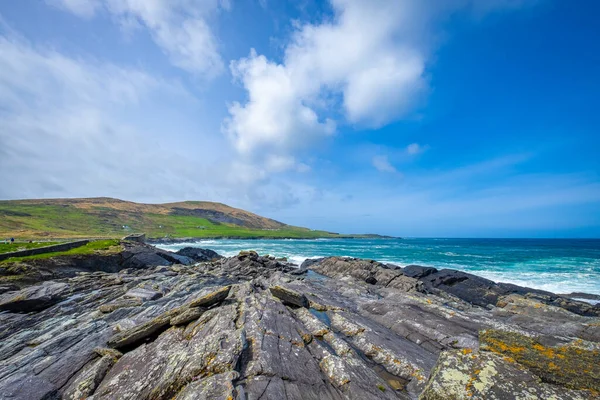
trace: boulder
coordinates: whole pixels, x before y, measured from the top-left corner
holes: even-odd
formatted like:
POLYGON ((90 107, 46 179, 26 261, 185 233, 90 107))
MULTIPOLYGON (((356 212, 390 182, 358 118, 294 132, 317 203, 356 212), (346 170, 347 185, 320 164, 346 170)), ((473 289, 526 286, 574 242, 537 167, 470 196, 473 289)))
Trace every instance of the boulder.
POLYGON ((280 286, 274 286, 270 288, 271 294, 276 297, 280 299, 284 304, 300 307, 309 307, 309 302, 305 295, 297 292, 293 290, 280 286))
POLYGON ((223 258, 223 257, 214 251, 209 249, 205 249, 190 247, 186 247, 176 252, 177 255, 184 256, 189 258, 197 262, 203 262, 212 261, 223 258))

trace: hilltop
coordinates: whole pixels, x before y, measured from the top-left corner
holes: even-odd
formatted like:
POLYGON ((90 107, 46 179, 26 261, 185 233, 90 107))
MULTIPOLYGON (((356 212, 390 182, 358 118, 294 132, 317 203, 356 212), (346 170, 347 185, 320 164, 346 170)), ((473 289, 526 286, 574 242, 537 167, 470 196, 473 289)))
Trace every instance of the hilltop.
MULTIPOLYGON (((32 239, 37 238, 119 237, 135 232, 144 232, 151 238, 228 238, 305 238, 342 237, 335 233, 314 230, 289 225, 220 203, 200 201, 190 201, 160 204, 144 204, 109 198, 78 198, 76 199, 40 199, 0 201, 0 238, 9 237, 32 239)), ((367 235, 352 235, 354 237, 367 235)))

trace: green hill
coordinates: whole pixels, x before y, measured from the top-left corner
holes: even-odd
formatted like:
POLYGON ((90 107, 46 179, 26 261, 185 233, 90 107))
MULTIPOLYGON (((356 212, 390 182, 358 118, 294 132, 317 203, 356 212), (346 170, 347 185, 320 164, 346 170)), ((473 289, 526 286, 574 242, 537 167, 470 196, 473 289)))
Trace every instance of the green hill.
POLYGON ((96 237, 117 238, 136 232, 145 232, 149 238, 180 237, 211 238, 235 237, 244 238, 258 237, 279 238, 303 238, 340 237, 338 234, 292 226, 219 203, 194 201, 162 204, 143 204, 108 198, 84 198, 80 199, 49 199, 0 201, 0 238, 12 237, 23 239, 96 237))

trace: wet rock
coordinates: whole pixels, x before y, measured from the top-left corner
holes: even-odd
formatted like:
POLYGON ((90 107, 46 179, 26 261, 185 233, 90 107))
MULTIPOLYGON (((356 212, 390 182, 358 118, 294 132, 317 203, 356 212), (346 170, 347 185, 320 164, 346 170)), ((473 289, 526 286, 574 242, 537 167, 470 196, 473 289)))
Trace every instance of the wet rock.
POLYGON ((552 304, 580 315, 589 316, 600 316, 600 309, 590 304, 565 298, 552 293, 505 283, 496 283, 490 280, 460 271, 443 269, 419 278, 423 283, 424 289, 430 293, 440 293, 440 291, 448 293, 472 304, 483 307, 494 306, 503 295, 518 294, 537 299, 546 304, 552 304))
POLYGON ((302 263, 300 267, 303 269, 308 269, 324 260, 324 258, 320 258, 310 259, 311 258, 307 259, 302 263))
POLYGON ((501 356, 491 353, 456 350, 442 353, 420 398, 424 400, 473 399, 496 399, 500 400, 523 399, 565 399, 580 400, 592 398, 592 393, 587 391, 575 391, 544 383, 536 376, 518 364, 501 356))
POLYGON ((280 299, 284 304, 300 307, 308 307, 309 304, 306 296, 293 290, 280 286, 274 286, 270 288, 271 294, 276 297, 280 299))
POLYGON ((189 303, 189 307, 203 307, 207 308, 213 305, 221 302, 226 299, 230 292, 231 286, 226 286, 203 296, 194 300, 189 303))
POLYGON ((43 284, 26 288, 16 292, 10 292, 0 296, 0 310, 4 310, 14 312, 26 312, 39 311, 47 308, 57 303, 64 298, 69 292, 69 284, 61 282, 45 282, 43 284))
POLYGON ((413 278, 420 279, 439 271, 435 268, 416 265, 408 265, 402 269, 403 275, 413 278))
POLYGON ((191 247, 186 247, 176 252, 178 255, 187 257, 197 262, 203 262, 212 261, 223 258, 223 257, 214 251, 209 249, 203 249, 191 247))

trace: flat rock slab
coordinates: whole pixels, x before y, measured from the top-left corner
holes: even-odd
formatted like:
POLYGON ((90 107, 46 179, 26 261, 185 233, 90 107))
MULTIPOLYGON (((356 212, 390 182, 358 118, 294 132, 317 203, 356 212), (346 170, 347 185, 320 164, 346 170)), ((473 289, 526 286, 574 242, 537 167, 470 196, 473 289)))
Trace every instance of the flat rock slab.
POLYGON ((479 337, 481 349, 491 351, 508 357, 525 366, 545 381, 566 386, 572 389, 590 389, 600 392, 600 349, 586 349, 576 345, 552 346, 543 345, 536 339, 516 333, 496 330, 488 330, 480 333, 479 337))
POLYGON ((107 343, 109 347, 116 349, 124 348, 133 345, 142 341, 148 337, 158 332, 162 329, 169 326, 171 318, 175 315, 171 313, 166 313, 142 324, 118 333, 110 338, 107 343))
POLYGON ((190 307, 203 307, 207 308, 213 305, 221 302, 226 299, 232 286, 226 286, 203 296, 194 300, 187 305, 190 307))
POLYGON ((162 293, 145 288, 134 288, 125 293, 124 298, 136 298, 144 301, 148 301, 157 299, 162 297, 162 293))
POLYGON ((69 284, 62 282, 45 282, 43 284, 29 287, 15 292, 10 292, 0 296, 0 311, 25 312, 39 311, 47 308, 57 303, 64 298, 69 292, 69 284))
POLYGON ((137 298, 133 299, 129 299, 119 300, 105 304, 101 305, 98 310, 103 313, 110 313, 116 310, 121 308, 134 307, 140 306, 142 303, 141 299, 137 298))
POLYGON ((174 326, 186 324, 195 320, 196 320, 202 316, 206 310, 205 308, 192 307, 194 308, 189 308, 184 311, 180 314, 170 319, 170 324, 174 326))
POLYGON ((467 349, 443 352, 440 357, 419 400, 476 399, 510 400, 517 399, 547 399, 580 400, 593 398, 593 394, 588 391, 571 390, 542 382, 540 378, 533 374, 525 368, 497 354, 486 352, 471 353, 467 349))
POLYGON ((274 286, 269 289, 272 295, 280 299, 283 303, 299 307, 308 307, 309 305, 308 298, 307 300, 306 296, 293 290, 280 286, 274 286))

